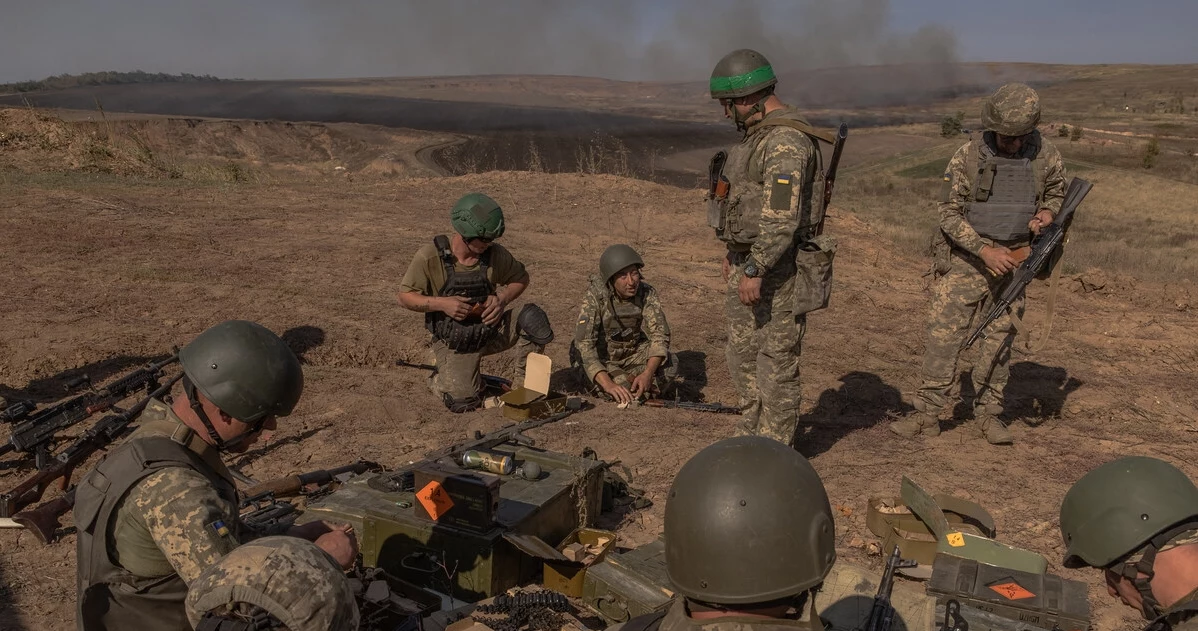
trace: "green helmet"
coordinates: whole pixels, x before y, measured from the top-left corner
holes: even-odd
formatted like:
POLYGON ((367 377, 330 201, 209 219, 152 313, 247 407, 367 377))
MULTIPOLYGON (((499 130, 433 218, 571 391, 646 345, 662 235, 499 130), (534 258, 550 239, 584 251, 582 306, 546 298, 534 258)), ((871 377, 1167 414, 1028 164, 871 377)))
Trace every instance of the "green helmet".
POLYGON ((481 193, 470 193, 458 200, 451 212, 451 221, 454 228, 463 238, 468 239, 478 238, 495 239, 502 236, 505 228, 503 210, 491 197, 481 193))
POLYGON ((1198 489, 1186 475, 1169 463, 1151 457, 1133 456, 1118 459, 1095 468, 1075 483, 1066 494, 1061 506, 1060 527, 1066 548, 1064 564, 1068 567, 1090 566, 1104 568, 1145 546, 1154 536, 1182 523, 1198 520, 1198 489))
POLYGON ((803 456, 781 442, 760 436, 746 436, 727 439, 706 447, 683 465, 673 483, 666 503, 664 531, 667 573, 677 592, 690 599, 717 604, 752 604, 795 596, 821 585, 835 561, 834 524, 828 497, 818 474, 803 456))
POLYGON ((765 57, 759 52, 748 49, 739 49, 725 55, 717 64, 712 73, 710 80, 710 91, 712 99, 733 98, 745 96, 776 84, 777 80, 773 68, 765 57))
POLYGON ((1021 136, 1032 132, 1040 121, 1041 111, 1039 97, 1033 89, 1023 83, 1011 83, 1002 86, 983 102, 981 117, 984 128, 1006 136, 1021 136))
POLYGON ((359 612, 351 586, 344 573, 329 555, 307 540, 289 536, 272 536, 258 539, 237 548, 206 569, 191 583, 186 600, 186 613, 194 627, 207 615, 249 614, 252 607, 260 608, 292 631, 352 631, 358 629, 359 612))
POLYGON ((179 360, 188 382, 223 412, 247 424, 253 424, 269 415, 286 416, 293 411, 303 391, 303 375, 299 360, 283 340, 264 326, 250 321, 230 320, 216 325, 203 332, 179 352, 179 360))
POLYGON ((625 244, 615 244, 606 248, 600 257, 599 268, 600 276, 606 283, 618 272, 631 265, 635 265, 639 268, 644 266, 644 262, 638 253, 631 247, 625 244))

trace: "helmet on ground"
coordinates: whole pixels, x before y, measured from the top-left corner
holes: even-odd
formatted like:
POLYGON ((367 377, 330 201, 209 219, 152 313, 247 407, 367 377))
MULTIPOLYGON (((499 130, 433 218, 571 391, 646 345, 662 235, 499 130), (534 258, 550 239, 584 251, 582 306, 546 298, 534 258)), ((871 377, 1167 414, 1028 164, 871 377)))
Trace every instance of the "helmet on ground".
POLYGON ((496 201, 483 193, 471 193, 460 198, 451 211, 451 222, 456 232, 466 239, 480 238, 489 239, 495 239, 502 236, 505 228, 503 211, 496 201))
POLYGON ((735 98, 749 95, 777 83, 774 71, 768 60, 759 52, 749 49, 739 49, 725 55, 715 66, 710 79, 710 91, 712 99, 735 98))
POLYGON ((641 256, 631 247, 625 244, 615 244, 606 248, 600 257, 599 268, 600 276, 606 283, 618 272, 631 265, 635 265, 639 268, 645 266, 641 256))
POLYGON ((667 573, 677 592, 692 600, 720 604, 744 604, 761 603, 796 596, 821 585, 836 559, 832 510, 823 483, 806 458, 785 444, 761 436, 744 436, 720 441, 700 451, 680 469, 667 498, 664 529, 667 573))
POLYGON ((179 361, 189 382, 219 409, 236 419, 251 425, 269 415, 288 416, 297 404, 303 389, 303 374, 299 360, 284 340, 262 325, 244 320, 229 320, 216 325, 203 332, 179 352, 179 361))
POLYGON ((1033 88, 1021 83, 1010 83, 1002 86, 983 102, 981 117, 984 128, 1005 136, 1021 136, 1032 132, 1039 122, 1041 114, 1039 97, 1033 88))

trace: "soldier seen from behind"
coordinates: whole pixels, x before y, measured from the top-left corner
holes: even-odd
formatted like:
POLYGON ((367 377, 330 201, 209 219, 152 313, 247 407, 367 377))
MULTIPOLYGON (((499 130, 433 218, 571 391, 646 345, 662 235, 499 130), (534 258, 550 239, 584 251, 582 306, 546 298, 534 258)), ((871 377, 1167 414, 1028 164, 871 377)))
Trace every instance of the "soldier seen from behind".
POLYGON ((582 305, 570 350, 571 364, 595 393, 603 393, 619 403, 627 403, 659 393, 677 372, 677 360, 670 350, 670 330, 656 290, 643 280, 641 270, 645 266, 641 256, 627 244, 618 244, 607 247, 600 258, 598 276, 592 276, 582 305))
POLYGON ((1060 527, 1066 548, 1064 563, 1066 567, 1093 567, 1103 570, 1108 593, 1140 612, 1149 623, 1144 631, 1198 631, 1198 488, 1185 474, 1169 463, 1150 457, 1132 456, 1118 459, 1095 468, 1075 483, 1066 494, 1060 510, 1060 527))
POLYGON ((493 199, 481 193, 471 193, 461 198, 450 211, 450 219, 455 232, 450 236, 440 235, 418 250, 402 280, 398 300, 405 309, 425 314, 425 325, 431 335, 430 345, 434 353, 436 370, 429 383, 451 412, 467 412, 483 407, 483 379, 479 369, 481 357, 518 347, 521 371, 528 352, 541 352, 554 337, 547 316, 539 306, 527 303, 516 316, 507 307, 526 290, 530 278, 523 264, 501 245, 494 243, 505 231, 503 210, 493 199))
MULTIPOLYGON (((973 322, 987 312, 1029 250, 1030 240, 1059 213, 1067 184, 1060 152, 1036 130, 1041 114, 1038 94, 1026 85, 1015 83, 1002 86, 984 102, 981 115, 985 131, 961 147, 949 161, 939 206, 940 223, 932 242, 933 270, 931 311, 925 339, 921 384, 911 404, 917 412, 890 425, 892 431, 904 437, 939 435, 941 420, 950 420, 954 403, 949 396, 956 377, 958 359, 973 322)), ((1009 364, 1018 318, 1023 316, 1022 296, 988 328, 986 337, 978 343, 978 358, 972 370, 974 418, 979 430, 990 444, 1012 444, 1013 438, 1000 416, 1004 410, 1003 392, 1009 379, 1009 364)))

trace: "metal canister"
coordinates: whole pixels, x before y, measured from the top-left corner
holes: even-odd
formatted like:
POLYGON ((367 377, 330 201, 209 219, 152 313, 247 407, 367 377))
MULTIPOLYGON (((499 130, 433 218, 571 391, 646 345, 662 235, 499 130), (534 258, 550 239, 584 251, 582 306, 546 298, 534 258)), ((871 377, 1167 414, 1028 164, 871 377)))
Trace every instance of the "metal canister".
POLYGON ((512 474, 514 467, 514 460, 509 456, 478 450, 469 450, 462 454, 461 458, 462 466, 473 469, 478 469, 497 474, 505 475, 512 474))

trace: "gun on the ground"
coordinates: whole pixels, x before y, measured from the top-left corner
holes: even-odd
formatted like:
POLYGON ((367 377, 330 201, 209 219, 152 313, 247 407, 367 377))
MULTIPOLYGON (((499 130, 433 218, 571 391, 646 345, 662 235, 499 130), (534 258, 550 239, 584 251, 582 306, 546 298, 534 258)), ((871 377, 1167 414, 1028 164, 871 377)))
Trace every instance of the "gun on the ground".
POLYGON ((353 463, 336 468, 291 475, 257 484, 246 489, 245 494, 247 498, 254 498, 268 494, 276 498, 287 497, 301 494, 310 485, 317 485, 322 486, 330 484, 340 476, 349 473, 359 475, 368 472, 380 472, 384 469, 380 464, 370 461, 360 460, 353 463))
POLYGON ((264 535, 280 533, 293 525, 295 520, 298 516, 299 509, 289 501, 278 499, 272 494, 268 492, 254 498, 248 498, 241 503, 242 512, 239 516, 239 521, 246 527, 253 531, 264 535), (246 507, 251 510, 245 511, 246 507))
POLYGON ((108 410, 124 399, 137 391, 154 387, 162 376, 164 368, 177 360, 177 353, 164 360, 146 365, 95 391, 78 395, 57 404, 29 414, 13 425, 8 443, 0 446, 0 456, 15 451, 34 454, 37 468, 42 469, 51 466, 50 448, 57 433, 99 412, 108 410))
POLYGON ((868 618, 862 631, 889 631, 892 626, 896 613, 891 601, 895 573, 897 569, 917 566, 916 561, 901 559, 900 549, 896 546, 888 559, 868 618))
MULTIPOLYGON (((505 378, 493 375, 483 374, 481 376, 485 386, 505 392, 511 391, 512 386, 512 382, 505 378)), ((395 361, 398 366, 434 371, 438 368, 431 364, 415 363, 409 362, 401 359, 395 361)))
POLYGON ((830 205, 833 190, 840 160, 847 137, 848 131, 847 123, 841 123, 838 129, 835 141, 833 145, 833 152, 825 173, 821 213, 820 220, 815 229, 815 236, 822 235, 827 210, 830 205))
POLYGON ((660 399, 649 399, 641 403, 645 406, 663 408, 672 408, 692 410, 701 412, 727 414, 739 414, 743 411, 738 407, 726 406, 720 403, 707 403, 660 399))
POLYGON ((1062 206, 1053 223, 1043 228, 1038 236, 1032 243, 1030 252, 1027 257, 1013 273, 1012 277, 985 318, 965 343, 964 348, 968 348, 981 337, 985 337, 986 328, 1005 313, 1023 294, 1026 288, 1045 266, 1064 239, 1068 223, 1074 212, 1091 189, 1093 184, 1075 176, 1070 183, 1065 195, 1062 206))
MULTIPOLYGON (((31 504, 39 501, 50 484, 56 480, 62 479, 61 488, 67 489, 74 469, 94 453, 110 444, 125 433, 151 400, 165 396, 182 376, 182 373, 171 378, 128 409, 120 413, 107 415, 86 431, 50 461, 50 465, 42 469, 9 491, 0 495, 0 517, 11 517, 31 504)), ((62 512, 71 507, 67 506, 62 512)))
MULTIPOLYGON (((0 411, 0 422, 7 423, 13 423, 23 420, 36 410, 37 406, 35 402, 28 400, 19 400, 0 411)), ((86 375, 82 375, 67 382, 64 387, 67 394, 79 387, 90 382, 90 378, 86 375)))

